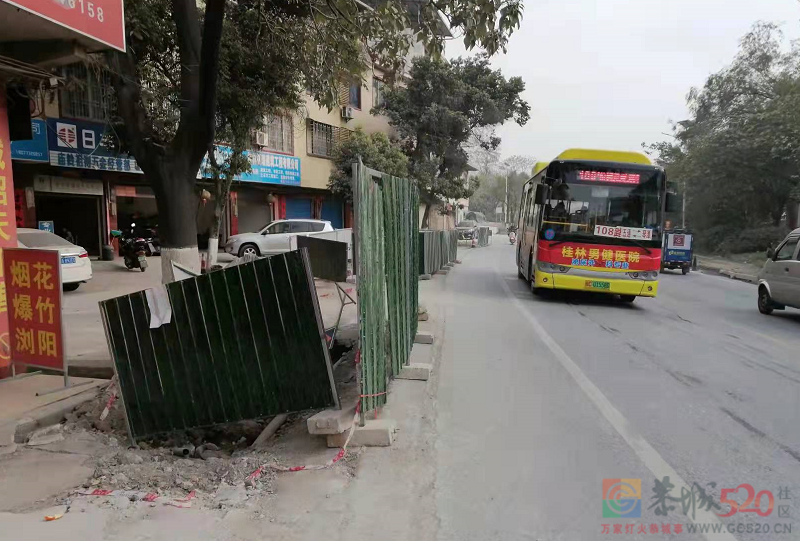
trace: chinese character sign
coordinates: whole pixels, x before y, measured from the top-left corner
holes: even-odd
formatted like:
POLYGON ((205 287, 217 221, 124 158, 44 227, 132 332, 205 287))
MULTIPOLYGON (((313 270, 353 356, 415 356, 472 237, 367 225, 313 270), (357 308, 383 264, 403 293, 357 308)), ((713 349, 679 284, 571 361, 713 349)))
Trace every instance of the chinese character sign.
POLYGON ((589 268, 600 271, 659 271, 661 260, 661 250, 656 248, 645 248, 637 246, 628 246, 597 244, 581 244, 569 242, 558 243, 551 247, 546 240, 539 243, 537 255, 537 260, 567 267, 589 268))
POLYGON ((7 296, 11 358, 15 362, 47 368, 64 369, 64 359, 61 304, 60 254, 54 250, 10 249, 4 251, 3 272, 7 282, 7 296))
MULTIPOLYGON (((9 133, 6 95, 4 90, 0 87, 0 249, 8 247, 17 247, 17 240, 12 165, 10 133, 9 133)), ((0 271, 0 371, 10 365, 10 345, 7 312, 7 297, 3 273, 0 271)), ((0 259, 2 259, 2 252, 0 252, 0 259)))

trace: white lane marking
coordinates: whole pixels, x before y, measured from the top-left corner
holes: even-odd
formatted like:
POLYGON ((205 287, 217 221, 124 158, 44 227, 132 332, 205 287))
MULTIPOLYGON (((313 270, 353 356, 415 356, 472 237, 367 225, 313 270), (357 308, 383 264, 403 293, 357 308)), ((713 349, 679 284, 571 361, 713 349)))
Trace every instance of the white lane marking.
MULTIPOLYGON (((691 488, 614 406, 541 325, 537 319, 514 294, 495 266, 495 271, 508 297, 522 314, 536 333, 599 411, 628 444, 636 455, 653 474, 655 478, 661 480, 667 475, 679 493, 684 489, 691 491, 691 488)), ((736 541, 735 537, 725 529, 724 525, 714 513, 698 508, 694 519, 686 517, 697 524, 722 524, 721 533, 703 533, 704 538, 710 541, 736 541)))

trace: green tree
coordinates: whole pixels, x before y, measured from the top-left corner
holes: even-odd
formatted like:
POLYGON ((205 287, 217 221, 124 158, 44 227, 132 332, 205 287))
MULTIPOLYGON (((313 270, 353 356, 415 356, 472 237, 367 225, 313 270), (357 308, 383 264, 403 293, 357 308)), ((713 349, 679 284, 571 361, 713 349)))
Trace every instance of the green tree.
POLYGON ((691 118, 674 124, 672 140, 646 147, 667 170, 668 178, 685 190, 687 204, 686 215, 688 224, 708 239, 711 249, 722 243, 724 238, 755 227, 780 225, 783 213, 788 212, 790 226, 795 226, 800 174, 800 49, 785 51, 781 46, 782 36, 777 26, 769 23, 758 23, 741 40, 740 49, 730 66, 710 76, 702 88, 690 90, 687 99, 691 118))
POLYGON ((334 159, 336 167, 330 176, 328 186, 333 193, 340 196, 348 203, 352 203, 352 165, 360 157, 366 166, 394 176, 404 178, 408 178, 408 159, 399 147, 393 144, 385 134, 381 133, 366 134, 362 129, 357 129, 350 134, 349 138, 335 148, 334 159))
POLYGON ((396 88, 387 92, 384 106, 372 112, 387 115, 399 134, 404 152, 409 156, 409 174, 419 187, 421 200, 425 207, 421 227, 427 227, 430 208, 446 199, 469 197, 474 190, 474 183, 467 185, 462 177, 468 168, 467 145, 479 137, 479 145, 488 150, 495 150, 501 141, 492 130, 483 130, 511 119, 523 126, 529 118, 529 105, 520 97, 526 86, 520 77, 505 78, 500 71, 491 69, 487 55, 480 55, 473 58, 460 58, 450 62, 430 57, 414 58, 410 72, 410 78, 406 86, 396 88))
POLYGON ((366 59, 395 73, 401 68, 407 51, 416 40, 431 54, 439 54, 443 48, 442 15, 461 33, 468 48, 479 46, 491 53, 505 49, 508 37, 519 25, 522 12, 522 0, 506 1, 498 11, 493 0, 450 0, 444 3, 409 3, 393 0, 370 5, 349 0, 311 0, 302 3, 291 0, 207 0, 198 7, 196 0, 130 0, 125 3, 127 53, 108 52, 106 61, 114 77, 120 119, 118 132, 153 186, 157 201, 163 246, 162 267, 165 282, 172 279, 170 260, 176 259, 192 268, 198 268, 196 217, 197 173, 205 154, 211 149, 218 129, 224 122, 217 117, 219 83, 227 71, 231 84, 242 84, 242 88, 274 94, 275 103, 297 102, 305 88, 316 101, 331 108, 338 103, 338 82, 363 73, 366 59), (241 78, 220 48, 225 34, 240 29, 242 47, 256 50, 256 55, 271 54, 274 61, 263 66, 264 71, 280 62, 284 79, 269 87, 241 78))

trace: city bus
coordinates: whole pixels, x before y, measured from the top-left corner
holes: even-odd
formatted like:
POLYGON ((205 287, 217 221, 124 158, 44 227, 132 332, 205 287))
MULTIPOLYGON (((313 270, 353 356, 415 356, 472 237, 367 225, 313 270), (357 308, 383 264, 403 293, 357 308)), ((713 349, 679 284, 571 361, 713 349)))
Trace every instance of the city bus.
POLYGON ((637 296, 656 297, 658 290, 658 275, 660 267, 664 212, 676 203, 673 195, 667 193, 665 172, 642 153, 583 149, 568 149, 548 163, 538 162, 534 168, 533 176, 523 187, 517 231, 517 264, 519 276, 528 281, 535 295, 549 289, 578 290, 618 295, 622 301, 633 302, 637 296))

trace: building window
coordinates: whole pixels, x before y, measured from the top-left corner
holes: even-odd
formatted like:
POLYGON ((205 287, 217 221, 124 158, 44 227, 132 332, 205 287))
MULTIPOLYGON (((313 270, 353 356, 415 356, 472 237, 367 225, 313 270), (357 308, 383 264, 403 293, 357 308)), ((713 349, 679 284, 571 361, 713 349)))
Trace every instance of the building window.
POLYGON ((360 109, 361 107, 361 86, 360 82, 354 84, 349 87, 349 96, 348 105, 360 109))
POLYGON ((385 85, 384 81, 377 77, 373 77, 373 107, 380 107, 384 105, 385 101, 385 85))
POLYGON ((349 138, 350 131, 345 128, 333 126, 315 121, 309 119, 307 127, 307 154, 322 157, 331 157, 333 156, 336 145, 349 138))
POLYGON ((264 126, 262 130, 256 132, 256 144, 265 149, 294 155, 294 138, 292 117, 287 115, 269 115, 265 120, 264 126))
POLYGON ((96 67, 88 67, 82 63, 77 63, 62 67, 62 74, 66 80, 66 86, 60 90, 61 115, 66 117, 105 122, 114 115, 116 108, 116 99, 109 73, 96 67))

